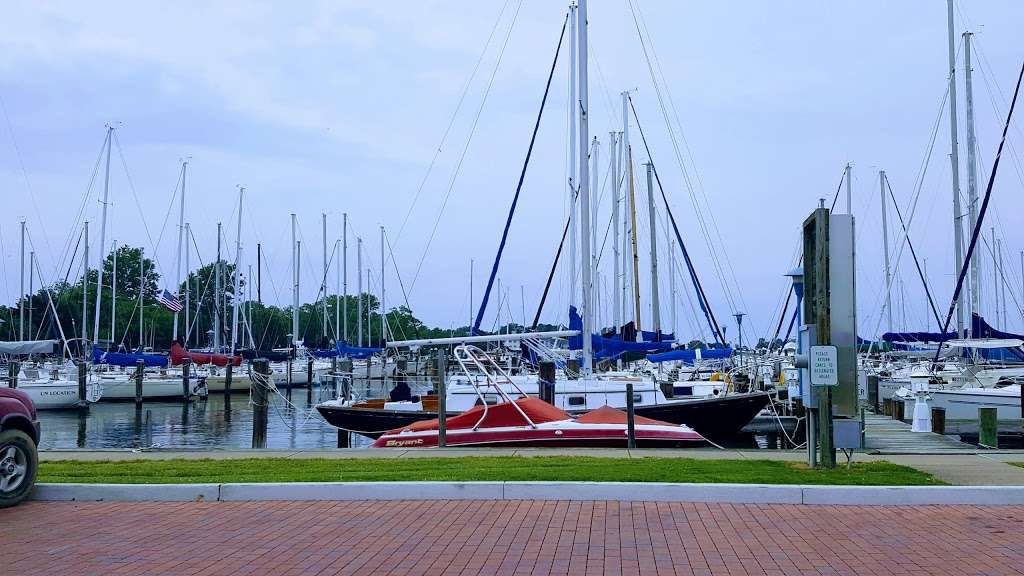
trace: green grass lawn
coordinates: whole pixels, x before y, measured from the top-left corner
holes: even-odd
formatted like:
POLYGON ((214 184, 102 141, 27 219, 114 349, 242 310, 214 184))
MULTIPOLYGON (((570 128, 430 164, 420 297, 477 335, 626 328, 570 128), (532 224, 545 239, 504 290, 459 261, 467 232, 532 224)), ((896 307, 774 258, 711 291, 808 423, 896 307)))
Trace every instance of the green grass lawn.
POLYGON ((843 466, 831 471, 809 469, 802 463, 762 460, 707 460, 675 458, 522 457, 499 456, 491 457, 373 459, 287 459, 277 458, 107 461, 52 461, 40 463, 38 482, 125 483, 229 483, 252 482, 467 481, 560 481, 803 484, 832 485, 942 485, 941 481, 919 470, 886 462, 856 463, 848 470, 843 466))

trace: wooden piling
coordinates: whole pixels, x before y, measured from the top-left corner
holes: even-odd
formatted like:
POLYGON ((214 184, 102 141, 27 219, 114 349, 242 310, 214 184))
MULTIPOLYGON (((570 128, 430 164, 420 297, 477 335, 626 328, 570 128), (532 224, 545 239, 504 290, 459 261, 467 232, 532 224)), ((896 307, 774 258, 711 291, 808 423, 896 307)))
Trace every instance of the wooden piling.
POLYGON ((292 387, 292 369, 293 363, 291 357, 289 357, 286 364, 286 392, 290 398, 292 387))
POLYGON ((627 448, 632 449, 636 448, 635 428, 635 410, 633 394, 633 382, 627 382, 626 387, 627 438, 627 448))
POLYGON ((331 366, 330 370, 331 374, 331 391, 332 395, 336 398, 338 394, 338 377, 337 373, 338 369, 338 364, 337 357, 331 357, 331 366))
POLYGON ((185 358, 182 362, 182 380, 183 400, 188 401, 190 397, 190 377, 191 359, 185 358))
POLYGON ((145 367, 145 361, 140 359, 136 364, 136 371, 134 376, 135 384, 135 405, 137 409, 141 408, 143 403, 143 383, 145 367))
POLYGON ((307 385, 312 387, 313 383, 313 374, 314 358, 308 355, 306 365, 306 371, 307 385))
POLYGON ((437 386, 438 402, 438 418, 439 424, 438 431, 439 435, 438 440, 438 446, 442 448, 447 446, 446 436, 447 432, 446 380, 447 376, 447 358, 445 348, 441 348, 437 351, 436 358, 437 386))
POLYGON ((346 359, 341 362, 341 370, 343 374, 342 379, 342 387, 341 394, 342 398, 349 398, 351 392, 352 380, 354 378, 353 367, 353 363, 351 359, 346 359))
POLYGON ((254 372, 251 384, 251 390, 253 409, 253 419, 252 448, 257 449, 266 448, 268 413, 269 402, 268 398, 271 375, 269 361, 263 357, 252 361, 253 371, 254 372))
POLYGON ((897 420, 902 422, 905 417, 905 413, 906 403, 898 399, 893 399, 893 418, 897 420))
POLYGON ((933 433, 944 435, 945 433, 946 409, 939 407, 933 407, 931 410, 931 429, 933 433))
POLYGON ((224 382, 224 395, 227 399, 230 397, 233 377, 233 362, 229 361, 225 367, 224 382))
POLYGON ((566 368, 567 374, 567 379, 578 379, 579 374, 580 370, 580 364, 578 359, 572 358, 567 360, 566 368))
POLYGON ((78 366, 78 407, 80 410, 84 410, 88 409, 88 401, 87 378, 88 376, 87 365, 85 361, 79 361, 78 366))
POLYGON ((555 404, 554 390, 555 374, 555 363, 548 361, 542 361, 539 363, 538 386, 538 397, 542 400, 553 405, 555 404))
POLYGON ((998 448, 998 431, 997 408, 991 407, 983 407, 978 409, 979 415, 979 445, 983 447, 992 448, 998 448))
POLYGON ((18 386, 18 378, 20 370, 20 362, 12 360, 8 365, 8 384, 9 388, 16 389, 18 386))

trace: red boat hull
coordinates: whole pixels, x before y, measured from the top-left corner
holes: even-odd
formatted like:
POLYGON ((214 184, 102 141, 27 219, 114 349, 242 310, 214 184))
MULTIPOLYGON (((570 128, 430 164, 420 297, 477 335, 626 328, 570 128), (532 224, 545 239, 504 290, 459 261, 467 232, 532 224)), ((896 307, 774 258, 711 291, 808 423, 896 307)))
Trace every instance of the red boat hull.
POLYGON ((228 355, 189 352, 175 342, 171 347, 170 352, 170 356, 172 365, 181 365, 184 359, 189 359, 193 364, 200 365, 211 364, 222 367, 226 366, 230 361, 234 367, 240 366, 242 360, 240 356, 229 357, 228 355))
MULTIPOLYGON (((563 430, 561 435, 555 435, 554 430, 523 429, 509 430, 450 431, 446 436, 446 446, 543 447, 627 447, 626 431, 619 429, 587 430, 563 430)), ((643 430, 638 428, 635 433, 638 447, 696 447, 705 444, 704 439, 691 431, 672 432, 643 430)), ((438 434, 394 434, 388 433, 376 440, 372 446, 376 448, 433 448, 438 446, 438 434)))

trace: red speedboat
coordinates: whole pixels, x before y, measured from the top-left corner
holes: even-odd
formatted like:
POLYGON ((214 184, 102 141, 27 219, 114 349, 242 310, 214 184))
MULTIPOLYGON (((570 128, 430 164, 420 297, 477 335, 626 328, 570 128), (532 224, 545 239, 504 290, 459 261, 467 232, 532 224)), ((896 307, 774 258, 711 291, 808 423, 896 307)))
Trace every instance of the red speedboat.
MULTIPOLYGON (((446 446, 482 446, 515 447, 534 446, 597 447, 625 447, 627 443, 627 416, 625 412, 606 406, 574 418, 564 411, 536 398, 525 397, 491 406, 479 405, 464 413, 448 419, 446 423, 446 446)), ((677 425, 642 417, 635 417, 634 431, 637 445, 643 447, 692 447, 701 445, 706 441, 701 435, 684 425, 677 425)), ((392 448, 437 447, 439 421, 435 419, 417 422, 405 427, 389 431, 376 440, 372 446, 376 448, 392 448)))

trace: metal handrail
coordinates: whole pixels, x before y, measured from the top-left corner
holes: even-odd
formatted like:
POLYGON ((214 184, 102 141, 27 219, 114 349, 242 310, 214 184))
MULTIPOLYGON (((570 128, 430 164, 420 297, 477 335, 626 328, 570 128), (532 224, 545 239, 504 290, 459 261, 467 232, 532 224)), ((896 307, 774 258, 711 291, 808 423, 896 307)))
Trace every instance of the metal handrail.
POLYGON ((480 389, 481 387, 494 388, 498 395, 506 402, 511 403, 516 410, 526 421, 531 428, 536 428, 536 424, 528 416, 508 395, 497 381, 497 376, 488 369, 488 365, 496 370, 504 380, 523 396, 529 397, 510 377, 500 365, 487 353, 476 346, 468 344, 461 344, 454 349, 455 358, 463 372, 468 378, 483 406, 483 413, 472 429, 477 430, 488 414, 489 406, 480 389), (485 384, 480 384, 471 376, 467 363, 472 363, 479 373, 483 374, 485 378, 485 384))

